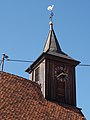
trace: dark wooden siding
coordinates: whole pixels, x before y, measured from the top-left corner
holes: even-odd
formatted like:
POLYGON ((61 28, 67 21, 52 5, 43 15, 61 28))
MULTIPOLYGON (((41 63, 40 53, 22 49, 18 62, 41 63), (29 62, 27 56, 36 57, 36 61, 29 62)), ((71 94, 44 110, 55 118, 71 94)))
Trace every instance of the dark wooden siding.
POLYGON ((46 98, 50 100, 53 100, 67 104, 74 105, 75 107, 76 103, 76 94, 75 90, 76 92, 75 77, 75 66, 71 66, 70 64, 64 63, 62 62, 64 61, 57 61, 49 59, 47 59, 46 62, 46 85, 45 89, 46 87, 46 98), (64 68, 66 73, 68 76, 66 80, 64 81, 59 81, 61 80, 57 79, 55 69, 56 66, 65 66, 64 68))

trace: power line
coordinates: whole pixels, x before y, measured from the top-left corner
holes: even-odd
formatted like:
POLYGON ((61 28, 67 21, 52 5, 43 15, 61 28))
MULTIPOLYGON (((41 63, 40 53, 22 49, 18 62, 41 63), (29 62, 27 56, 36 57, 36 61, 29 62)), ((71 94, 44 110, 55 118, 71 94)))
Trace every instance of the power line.
MULTIPOLYGON (((10 59, 6 59, 7 61, 18 62, 24 62, 33 63, 35 61, 24 60, 20 60, 10 59)), ((78 66, 86 67, 90 67, 90 64, 79 64, 78 66)))
POLYGON ((24 60, 19 60, 11 59, 7 59, 7 61, 16 62, 27 62, 32 63, 34 61, 24 60))
POLYGON ((79 64, 79 66, 86 67, 90 67, 90 64, 79 64))
MULTIPOLYGON (((6 59, 6 61, 13 62, 24 62, 33 63, 34 61, 27 60, 15 59, 6 59)), ((90 64, 80 64, 77 66, 86 67, 90 67, 90 64)), ((1 59, 0 61, 2 61, 1 59)))

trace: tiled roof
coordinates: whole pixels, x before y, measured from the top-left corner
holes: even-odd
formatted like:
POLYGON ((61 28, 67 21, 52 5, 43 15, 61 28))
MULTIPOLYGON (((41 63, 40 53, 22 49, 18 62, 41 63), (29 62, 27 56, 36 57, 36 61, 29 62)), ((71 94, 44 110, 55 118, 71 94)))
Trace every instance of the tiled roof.
POLYGON ((41 92, 40 87, 39 85, 31 81, 24 78, 22 78, 18 76, 3 72, 0 72, 0 120, 85 120, 85 119, 80 110, 74 107, 59 105, 55 103, 45 100, 41 92))

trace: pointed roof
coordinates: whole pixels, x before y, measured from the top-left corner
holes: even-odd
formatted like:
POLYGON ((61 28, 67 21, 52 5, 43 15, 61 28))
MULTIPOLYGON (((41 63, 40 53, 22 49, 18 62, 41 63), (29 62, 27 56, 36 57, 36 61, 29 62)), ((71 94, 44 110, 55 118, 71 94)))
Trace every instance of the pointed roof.
POLYGON ((56 36, 53 28, 53 23, 54 22, 50 21, 50 29, 46 42, 44 47, 43 52, 47 54, 52 55, 63 58, 70 60, 72 60, 76 61, 76 60, 69 56, 61 50, 61 48, 59 44, 56 36))
POLYGON ((53 29, 53 23, 54 22, 50 21, 50 30, 45 44, 43 52, 49 52, 49 51, 58 53, 62 53, 60 46, 56 37, 55 33, 53 29))
POLYGON ((62 51, 57 39, 53 28, 53 23, 54 22, 50 21, 50 30, 46 41, 42 54, 29 66, 31 67, 29 67, 24 71, 27 72, 30 74, 32 72, 33 68, 34 67, 38 64, 45 58, 49 56, 56 57, 57 57, 66 61, 68 61, 66 62, 74 65, 77 66, 80 62, 74 59, 62 51))

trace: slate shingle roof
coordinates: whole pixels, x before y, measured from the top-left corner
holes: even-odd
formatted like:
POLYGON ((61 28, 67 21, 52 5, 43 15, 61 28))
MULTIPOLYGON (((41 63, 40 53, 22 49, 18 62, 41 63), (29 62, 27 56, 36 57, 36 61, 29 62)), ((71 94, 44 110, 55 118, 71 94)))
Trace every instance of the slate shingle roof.
POLYGON ((43 52, 51 55, 63 58, 75 61, 75 60, 66 54, 62 51, 56 36, 53 28, 53 22, 50 22, 50 28, 51 28, 48 35, 46 42, 44 47, 43 52))
POLYGON ((40 87, 39 85, 31 81, 24 78, 22 78, 18 76, 3 72, 0 72, 0 120, 85 120, 84 116, 83 115, 79 109, 74 107, 59 105, 55 103, 45 100, 41 92, 40 87))
MULTIPOLYGON (((52 51, 53 52, 62 53, 60 46, 56 37, 55 33, 53 29, 52 28, 49 32, 46 42, 44 47, 43 52, 52 51)), ((52 26, 53 28, 53 24, 52 22, 50 26, 52 26)))

